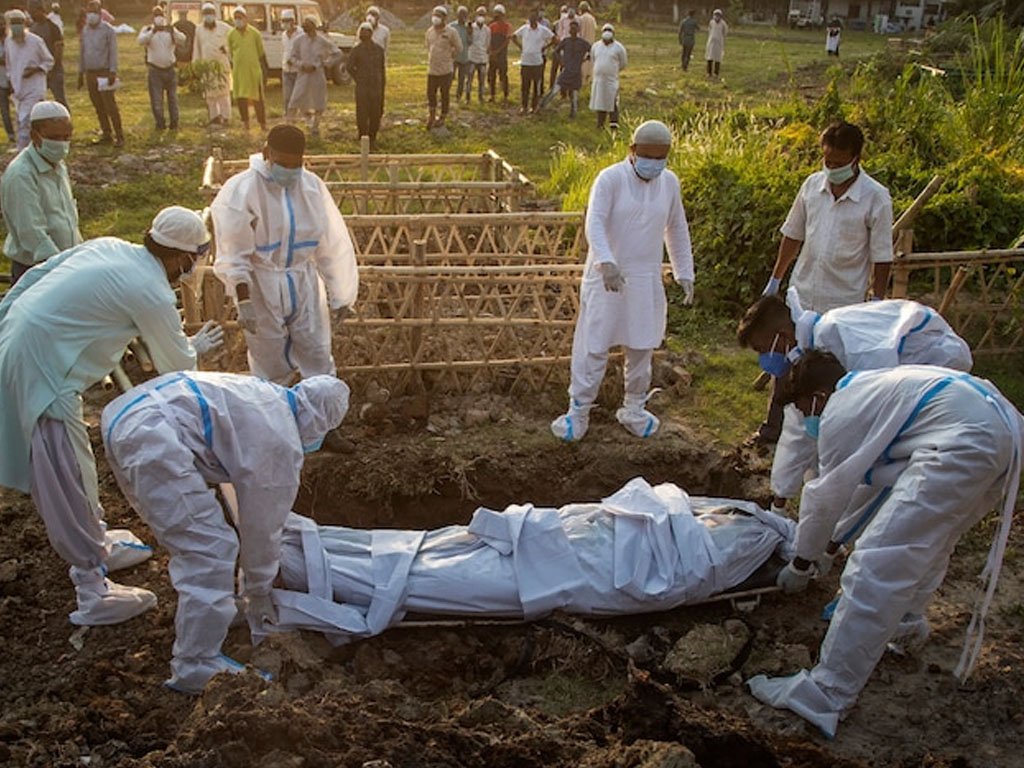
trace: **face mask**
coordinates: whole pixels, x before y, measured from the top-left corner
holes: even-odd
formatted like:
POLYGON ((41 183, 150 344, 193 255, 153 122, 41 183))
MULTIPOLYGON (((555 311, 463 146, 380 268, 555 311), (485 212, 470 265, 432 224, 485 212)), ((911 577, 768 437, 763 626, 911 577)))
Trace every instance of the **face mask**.
POLYGON ((195 275, 197 264, 198 259, 191 261, 191 267, 186 271, 181 273, 178 280, 183 280, 188 281, 192 279, 195 275))
POLYGON ((40 147, 38 149, 39 154, 47 160, 55 164, 59 163, 68 156, 70 148, 70 142, 42 138, 40 147))
POLYGON ((207 27, 214 27, 216 20, 216 16, 211 14, 206 14, 208 15, 204 15, 204 25, 207 27))
POLYGON ((477 25, 482 27, 485 22, 485 17, 481 16, 477 16, 475 20, 476 20, 477 25))
POLYGON ((87 13, 86 18, 87 24, 90 26, 97 26, 100 21, 100 14, 96 13, 87 13))
POLYGON ((613 32, 609 31, 603 31, 602 34, 602 39, 607 42, 612 41, 614 36, 613 32))
POLYGON ((160 28, 165 26, 166 22, 164 17, 154 17, 154 26, 160 28))
POLYGON ((666 167, 667 162, 667 158, 656 159, 652 158, 634 157, 634 168, 637 175, 641 178, 649 181, 658 177, 666 167))
POLYGON ((830 168, 826 167, 825 171, 829 182, 836 185, 844 183, 854 176, 854 168, 856 161, 851 161, 851 163, 838 168, 830 168))
POLYGON ((247 23, 245 19, 237 18, 234 21, 234 25, 237 29, 241 30, 245 28, 247 23))
POLYGON ((365 19, 366 22, 371 24, 372 25, 376 24, 375 23, 375 18, 372 14, 368 14, 365 19))
POLYGON ((439 26, 444 22, 440 16, 435 15, 431 17, 431 21, 434 26, 439 26))
POLYGON ((281 186, 287 188, 293 186, 302 174, 302 167, 294 168, 286 168, 277 164, 273 164, 270 169, 271 175, 274 181, 281 186))
POLYGON ((320 439, 312 443, 308 444, 302 446, 303 453, 306 454, 313 453, 321 449, 324 439, 322 436, 320 439))
POLYGON ((820 432, 820 415, 812 413, 816 406, 816 396, 812 396, 811 409, 812 415, 804 416, 804 424, 806 434, 813 439, 817 440, 820 432))
POLYGON ((9 27, 12 37, 19 38, 24 35, 24 25, 17 23, 11 23, 9 27))
POLYGON ((758 364, 763 371, 777 378, 781 378, 787 374, 791 368, 791 364, 786 354, 775 350, 779 337, 776 333, 770 351, 758 354, 758 364))

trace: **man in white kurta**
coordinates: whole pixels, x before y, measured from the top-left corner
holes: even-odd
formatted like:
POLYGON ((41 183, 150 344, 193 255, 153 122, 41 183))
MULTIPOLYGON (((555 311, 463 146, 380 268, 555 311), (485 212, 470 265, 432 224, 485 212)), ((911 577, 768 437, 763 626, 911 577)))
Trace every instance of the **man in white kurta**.
POLYGON ((593 66, 593 81, 589 106, 591 110, 597 112, 597 127, 602 128, 607 117, 611 128, 618 129, 618 109, 619 73, 627 66, 627 53, 625 47, 614 38, 614 29, 611 24, 606 24, 603 29, 601 39, 592 45, 590 59, 593 66))
POLYGON ((288 47, 288 59, 296 74, 295 83, 289 99, 288 112, 290 116, 305 115, 307 128, 314 137, 319 137, 319 122, 327 103, 327 83, 326 68, 339 53, 339 49, 325 37, 319 34, 314 17, 308 17, 303 21, 302 33, 297 35, 288 47))
POLYGON ((724 56, 725 39, 728 32, 728 25, 724 20, 722 10, 716 9, 709 24, 705 53, 708 76, 718 77, 724 56))
POLYGON ((580 307, 573 340, 569 411, 551 423, 552 433, 566 441, 580 440, 587 431, 591 410, 605 372, 610 347, 625 346, 625 397, 615 417, 632 434, 645 438, 657 431, 660 421, 644 408, 651 382, 653 350, 663 342, 666 325, 666 297, 662 281, 663 247, 667 248, 674 278, 684 291, 686 305, 692 303, 694 272, 690 236, 676 175, 664 168, 672 140, 670 129, 659 121, 646 121, 635 130, 628 158, 602 171, 593 184, 587 208, 586 229, 590 247, 581 286, 580 307))
POLYGON ((77 609, 69 618, 77 625, 117 624, 153 606, 157 599, 151 592, 117 585, 104 578, 112 547, 103 529, 96 467, 84 419, 82 393, 112 371, 132 338, 142 339, 158 372, 195 369, 197 352, 214 348, 205 342, 192 344, 183 332, 172 285, 191 270, 210 240, 200 215, 174 205, 158 213, 142 247, 111 237, 94 239, 68 249, 29 270, 0 302, 0 391, 4 392, 0 418, 0 485, 31 493, 55 551, 71 565, 70 576, 76 587, 77 609))
POLYGON ((227 180, 212 203, 216 250, 214 270, 236 302, 239 320, 247 342, 249 366, 254 375, 282 384, 290 384, 296 370, 303 377, 336 373, 332 352, 331 318, 340 323, 357 297, 358 281, 355 253, 347 227, 323 180, 301 167, 306 138, 298 127, 280 124, 270 131, 262 153, 251 155, 249 169, 227 180))
POLYGON ((26 16, 18 9, 7 12, 7 21, 11 34, 3 41, 7 71, 17 111, 17 146, 20 151, 30 145, 30 116, 33 105, 46 99, 47 74, 54 64, 54 59, 42 38, 26 30, 26 16))
POLYGON ((231 26, 218 19, 216 7, 213 3, 206 2, 202 7, 203 22, 196 27, 192 57, 193 62, 206 61, 215 62, 220 65, 220 75, 210 75, 204 94, 208 109, 208 117, 211 123, 227 124, 230 118, 231 108, 230 56, 228 52, 227 39, 231 26))

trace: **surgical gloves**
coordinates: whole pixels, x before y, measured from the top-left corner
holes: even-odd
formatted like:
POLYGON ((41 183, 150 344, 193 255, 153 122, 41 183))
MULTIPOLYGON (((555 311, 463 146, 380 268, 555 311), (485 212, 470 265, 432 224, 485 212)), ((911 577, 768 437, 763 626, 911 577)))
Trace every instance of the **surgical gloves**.
POLYGON ((264 631, 264 624, 276 624, 278 620, 277 607, 273 604, 270 594, 247 594, 245 611, 251 630, 258 633, 264 631))
POLYGON ((603 262, 598 265, 604 284, 605 290, 611 292, 619 292, 625 284, 625 280, 616 264, 612 262, 603 262))
POLYGON ((815 572, 814 567, 808 567, 805 571, 798 570, 791 561, 779 572, 776 582, 776 586, 780 588, 785 594, 793 594, 804 591, 815 572))
POLYGON ((330 309, 332 325, 340 325, 351 313, 350 307, 342 305, 342 306, 330 309))
POLYGON ((256 309, 254 308, 250 299, 246 299, 237 302, 236 309, 237 307, 238 323, 241 328, 248 333, 255 334, 257 329, 257 316, 256 309))
POLYGON ((682 289, 684 293, 684 299, 683 304, 689 306, 693 304, 694 292, 694 281, 691 279, 681 278, 676 282, 682 289))
POLYGON ((776 277, 772 276, 767 283, 762 293, 762 296, 774 296, 778 294, 781 286, 781 279, 776 277))
POLYGON ((218 324, 211 320, 206 322, 195 335, 189 338, 189 340, 195 350, 197 355, 201 357, 222 346, 224 339, 224 333, 222 327, 218 324))

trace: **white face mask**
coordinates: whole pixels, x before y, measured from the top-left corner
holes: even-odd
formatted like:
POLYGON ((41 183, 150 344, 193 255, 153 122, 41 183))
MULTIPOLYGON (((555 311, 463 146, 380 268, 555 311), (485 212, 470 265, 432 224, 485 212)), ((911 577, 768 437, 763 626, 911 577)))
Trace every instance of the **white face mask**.
POLYGON ((609 31, 602 31, 602 40, 609 42, 613 40, 614 36, 613 32, 609 31))
POLYGON ((204 23, 207 27, 211 27, 215 26, 216 18, 215 14, 204 14, 203 19, 204 19, 204 23))
POLYGON ((370 24, 373 25, 375 24, 375 18, 373 14, 367 14, 365 21, 370 24))
POLYGON ((436 15, 432 15, 431 20, 433 26, 440 26, 443 22, 442 18, 436 15))
POLYGON ((158 16, 154 18, 154 26, 158 28, 164 27, 166 23, 164 16, 158 16))
POLYGON ((478 26, 483 26, 486 20, 484 16, 477 16, 475 20, 478 26))

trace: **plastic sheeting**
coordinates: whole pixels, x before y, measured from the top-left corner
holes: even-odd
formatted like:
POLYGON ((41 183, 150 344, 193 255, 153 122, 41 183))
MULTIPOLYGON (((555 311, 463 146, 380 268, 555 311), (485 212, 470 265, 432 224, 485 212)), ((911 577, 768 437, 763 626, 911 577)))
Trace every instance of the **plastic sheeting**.
POLYGON ((284 531, 280 569, 286 589, 273 590, 279 613, 278 630, 307 629, 322 631, 336 644, 374 635, 401 621, 407 612, 436 615, 533 619, 555 610, 587 615, 616 615, 660 611, 702 600, 741 584, 777 551, 782 558, 791 558, 795 524, 748 501, 692 497, 668 482, 654 487, 637 477, 600 503, 572 504, 557 509, 514 504, 501 511, 479 507, 468 526, 451 526, 432 531, 364 530, 316 525, 311 519, 291 514, 284 531))

